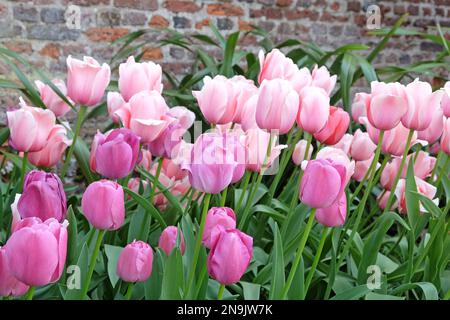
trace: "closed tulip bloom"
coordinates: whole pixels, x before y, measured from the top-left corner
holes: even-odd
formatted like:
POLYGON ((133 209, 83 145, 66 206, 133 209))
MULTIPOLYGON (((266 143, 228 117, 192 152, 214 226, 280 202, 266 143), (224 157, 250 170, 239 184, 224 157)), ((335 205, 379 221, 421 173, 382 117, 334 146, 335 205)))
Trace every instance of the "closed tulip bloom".
POLYGON ((297 92, 292 87, 288 81, 281 79, 274 79, 272 80, 266 80, 261 84, 256 109, 256 122, 259 128, 270 130, 278 130, 280 134, 285 134, 292 128, 298 111, 299 99, 297 92))
POLYGON ((54 166, 61 160, 62 156, 67 148, 72 144, 72 140, 68 139, 67 135, 67 131, 65 127, 61 125, 55 125, 49 134, 47 143, 43 149, 39 151, 35 152, 30 152, 28 155, 28 159, 33 165, 43 167, 50 167, 54 166))
POLYGON ((300 93, 300 105, 296 119, 297 125, 310 134, 316 133, 323 129, 326 125, 330 114, 330 98, 323 89, 316 87, 305 87, 300 93))
MULTIPOLYGON (((61 98, 50 86, 38 80, 34 82, 38 89, 41 99, 47 108, 51 110, 56 116, 63 116, 70 111, 70 106, 63 100, 61 98)), ((67 95, 67 89, 65 84, 63 80, 55 79, 51 81, 59 90, 63 95, 67 95)))
POLYGON ((236 229, 225 229, 218 225, 213 231, 211 237, 211 248, 207 260, 207 269, 210 276, 221 284, 228 285, 238 282, 246 271, 253 255, 253 238, 242 232, 236 229))
POLYGON ((150 171, 153 162, 152 161, 152 155, 150 151, 145 149, 141 149, 141 158, 139 162, 139 165, 143 167, 145 170, 150 171))
POLYGON ((69 55, 67 59, 67 66, 68 70, 67 81, 67 86, 68 96, 76 103, 86 106, 95 106, 102 100, 105 90, 109 83, 110 79, 110 68, 105 62, 102 66, 94 59, 91 57, 84 57, 83 60, 74 59, 69 55))
POLYGON ((443 134, 440 142, 441 150, 447 154, 448 155, 450 155, 450 118, 447 118, 445 121, 444 125, 443 134))
POLYGON ((117 230, 123 225, 125 216, 124 195, 123 189, 118 183, 107 180, 101 180, 92 183, 88 186, 83 195, 81 203, 83 213, 89 222, 96 228, 102 230, 117 230))
POLYGON ((21 97, 20 99, 20 108, 12 111, 7 111, 7 122, 10 132, 9 145, 16 150, 23 152, 34 152, 42 150, 47 143, 48 136, 55 125, 55 116, 52 111, 28 106, 21 97))
POLYGON ((302 162, 302 161, 310 159, 314 148, 312 147, 314 146, 310 145, 308 153, 309 154, 305 157, 307 142, 304 138, 296 144, 292 155, 292 159, 295 165, 300 166, 302 162))
POLYGON ((15 197, 14 201, 11 205, 12 220, 11 223, 11 233, 13 233, 16 229, 17 226, 22 219, 19 212, 18 207, 18 203, 20 199, 21 195, 22 194, 16 194, 15 197))
POLYGON ((24 295, 28 290, 30 287, 16 279, 12 274, 7 260, 5 248, 0 246, 0 296, 8 297, 9 296, 19 296, 24 295))
POLYGON ((241 121, 240 119, 241 128, 245 131, 247 131, 254 128, 258 128, 258 126, 256 122, 256 110, 258 99, 258 94, 256 94, 252 96, 252 97, 248 99, 242 108, 241 113, 241 121))
POLYGON ((66 196, 64 191, 62 182, 56 174, 43 171, 33 170, 27 174, 24 183, 22 195, 18 203, 18 210, 22 218, 37 217, 45 221, 48 219, 53 218, 61 222, 65 220, 67 209, 66 196))
MULTIPOLYGON (((431 200, 437 204, 439 203, 439 199, 433 199, 437 191, 436 187, 417 177, 415 177, 415 180, 417 188, 417 192, 423 195, 431 200)), ((399 212, 405 214, 407 213, 406 194, 406 179, 400 179, 397 186, 395 190, 395 195, 398 201, 399 212)), ((420 212, 427 212, 427 210, 420 205, 420 212)))
MULTIPOLYGON (((354 172, 352 176, 352 179, 357 180, 355 181, 361 182, 365 176, 373 160, 374 156, 373 154, 369 159, 355 162, 355 167, 354 172)), ((377 170, 381 165, 378 162, 376 165, 377 170)))
POLYGON ((238 75, 233 77, 230 79, 234 84, 237 91, 236 100, 236 112, 233 121, 234 123, 238 123, 240 124, 243 120, 245 107, 249 99, 258 94, 258 88, 254 84, 252 80, 249 80, 242 76, 238 75))
POLYGON ((152 272, 153 258, 153 251, 150 245, 142 241, 137 241, 135 240, 124 248, 120 253, 116 269, 118 277, 126 282, 145 282, 150 276, 152 272))
POLYGON ((181 166, 170 159, 164 159, 162 165, 162 170, 169 178, 173 178, 176 180, 180 180, 186 177, 187 176, 187 172, 182 170, 181 166))
POLYGON ((444 91, 443 97, 441 103, 441 104, 445 117, 449 118, 450 116, 450 81, 447 81, 443 89, 444 91))
MULTIPOLYGON (((387 190, 384 190, 386 191, 380 193, 380 194, 377 198, 377 202, 379 207, 383 210, 386 208, 387 202, 390 196, 391 191, 387 190)), ((393 205, 391 206, 391 210, 394 210, 398 208, 398 203, 397 199, 393 198, 395 199, 393 205)))
POLYGON ((163 88, 162 79, 162 69, 160 65, 150 62, 136 63, 134 57, 130 56, 125 63, 120 64, 119 69, 119 77, 118 84, 121 95, 124 97, 125 101, 129 101, 134 94, 143 91, 150 91, 154 90, 161 93, 163 88))
POLYGON ((127 119, 126 122, 129 122, 130 105, 127 103, 119 92, 108 92, 107 97, 107 107, 108 113, 110 117, 114 123, 119 123, 122 117, 127 119))
POLYGON ((346 171, 346 175, 345 184, 349 182, 355 170, 355 161, 350 159, 346 153, 340 149, 328 146, 321 149, 316 155, 316 159, 326 159, 332 161, 336 164, 340 164, 344 166, 346 171))
POLYGON ((324 144, 329 145, 333 145, 340 141, 346 132, 349 126, 350 122, 350 115, 341 108, 331 106, 328 120, 324 128, 323 128, 318 132, 314 134, 315 139, 324 144))
POLYGON ((140 144, 140 138, 130 130, 125 128, 111 130, 106 136, 100 133, 97 133, 91 148, 91 159, 90 161, 91 169, 108 178, 117 179, 125 177, 133 170, 138 160, 140 144))
POLYGON ((21 282, 29 286, 43 286, 58 281, 60 278, 64 269, 67 251, 67 242, 68 238, 67 229, 68 222, 66 221, 62 224, 54 219, 49 219, 43 222, 37 217, 23 219, 18 226, 7 242, 5 249, 8 265, 12 275, 21 282))
POLYGON ((234 129, 224 133, 225 142, 227 151, 233 154, 233 158, 237 164, 235 168, 233 173, 233 177, 231 183, 235 183, 240 180, 243 176, 245 172, 247 160, 246 157, 246 135, 242 130, 238 128, 234 128, 234 129))
POLYGON ((367 117, 366 109, 370 106, 370 103, 371 99, 371 95, 367 93, 356 93, 351 108, 351 112, 353 121, 357 123, 361 123, 360 120, 361 117, 367 117))
POLYGON ((205 227, 204 229, 202 241, 205 247, 211 248, 211 239, 212 233, 215 227, 220 226, 227 230, 236 228, 236 217, 233 209, 226 207, 213 207, 209 209, 206 218, 205 227))
POLYGON ((367 132, 363 132, 359 129, 357 129, 354 134, 352 143, 350 147, 350 154, 352 158, 358 161, 363 161, 373 157, 374 153, 376 149, 376 146, 370 138, 369 134, 367 132))
MULTIPOLYGON (((136 193, 143 193, 139 191, 141 190, 140 189, 144 190, 147 188, 148 184, 148 183, 146 180, 142 180, 138 178, 130 178, 127 184, 127 186, 128 188, 136 193)), ((131 198, 130 196, 127 198, 131 198)))
POLYGON ((417 79, 406 86, 407 110, 401 120, 403 125, 407 128, 417 130, 419 131, 427 129, 430 125, 434 114, 440 107, 440 103, 444 92, 440 90, 433 92, 430 83, 420 81, 417 79))
POLYGON ((315 217, 318 222, 327 227, 335 227, 344 225, 346 217, 347 211, 347 201, 346 194, 343 192, 339 199, 330 206, 331 207, 317 209, 315 217))
POLYGON ((366 110, 368 120, 371 124, 371 125, 380 130, 390 130, 396 127, 408 110, 408 103, 407 101, 405 87, 399 83, 386 83, 375 81, 371 82, 371 100, 366 110))
POLYGON ((267 150, 269 145, 270 133, 267 132, 258 128, 254 128, 246 131, 246 150, 247 148, 246 161, 247 159, 246 169, 255 172, 261 172, 264 164, 265 164, 267 168, 271 166, 281 153, 281 150, 287 147, 286 145, 276 145, 276 137, 272 137, 271 149, 267 158, 267 150))
POLYGON ((333 203, 339 199, 344 191, 346 176, 346 170, 343 165, 334 163, 333 161, 322 159, 308 161, 301 183, 300 193, 299 196, 301 201, 312 208, 325 208, 330 207, 333 203))
MULTIPOLYGON (((167 226, 162 232, 159 239, 158 245, 166 254, 169 257, 172 252, 172 251, 176 246, 177 244, 178 228, 174 226, 167 226)), ((184 254, 185 250, 185 240, 182 232, 180 232, 180 246, 181 254, 184 254)))
POLYGON ((430 124, 427 129, 420 131, 417 132, 418 136, 418 139, 427 141, 430 144, 432 144, 438 140, 441 136, 443 132, 443 128, 445 119, 443 112, 441 108, 439 108, 433 113, 432 118, 432 120, 430 124))
POLYGON ((312 73, 312 84, 310 85, 315 86, 323 89, 328 93, 326 94, 330 95, 334 88, 336 83, 337 77, 336 75, 330 76, 330 74, 328 70, 325 66, 321 66, 319 69, 317 65, 315 65, 313 70, 312 73))
POLYGON ((346 134, 334 145, 331 146, 338 149, 341 149, 345 154, 350 155, 350 152, 351 146, 353 142, 354 136, 351 134, 346 134))

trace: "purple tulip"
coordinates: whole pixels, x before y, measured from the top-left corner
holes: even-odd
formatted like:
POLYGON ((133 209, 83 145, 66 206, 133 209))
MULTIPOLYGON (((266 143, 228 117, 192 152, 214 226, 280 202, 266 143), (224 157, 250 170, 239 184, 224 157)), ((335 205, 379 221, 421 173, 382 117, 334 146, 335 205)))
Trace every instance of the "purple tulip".
POLYGON ((0 247, 0 296, 19 296, 24 295, 30 287, 16 279, 12 274, 7 261, 6 252, 5 248, 0 247))
POLYGON ((234 212, 231 208, 225 207, 212 207, 208 212, 206 218, 205 226, 203 234, 203 240, 202 238, 203 243, 207 248, 211 248, 211 237, 213 229, 217 226, 221 226, 226 229, 236 229, 236 217, 234 212))

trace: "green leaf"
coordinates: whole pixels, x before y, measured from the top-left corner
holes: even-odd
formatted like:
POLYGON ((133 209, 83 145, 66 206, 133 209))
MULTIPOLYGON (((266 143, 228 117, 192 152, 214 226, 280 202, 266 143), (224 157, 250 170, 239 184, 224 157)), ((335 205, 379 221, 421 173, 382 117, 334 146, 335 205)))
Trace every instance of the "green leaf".
POLYGON ((423 206, 433 217, 438 218, 441 216, 442 212, 440 208, 430 199, 424 195, 417 192, 413 193, 419 198, 420 204, 421 202, 423 206))
POLYGON ((80 169, 83 175, 87 180, 90 183, 94 181, 94 178, 92 173, 90 169, 89 159, 90 157, 90 153, 89 149, 86 144, 81 138, 82 137, 78 137, 76 144, 74 148, 74 154, 77 161, 78 166, 80 169))
POLYGON ((350 54, 346 53, 343 56, 340 75, 340 92, 343 102, 344 108, 348 113, 350 110, 350 92, 351 86, 353 82, 353 76, 354 78, 356 60, 354 56, 350 54))
POLYGON ((117 274, 117 265, 120 254, 122 252, 123 248, 121 247, 109 245, 105 244, 105 252, 108 260, 107 264, 107 268, 109 279, 113 288, 115 286, 119 280, 119 278, 117 274))
POLYGON ((126 187, 123 187, 124 191, 129 195, 141 206, 145 209, 147 214, 149 214, 154 218, 157 220, 161 227, 165 228, 167 225, 159 212, 149 201, 133 191, 126 187))
POLYGON ((437 300, 439 299, 438 292, 436 288, 432 283, 424 282, 418 282, 416 283, 404 284, 392 290, 391 294, 396 295, 416 288, 421 289, 424 295, 425 300, 437 300))
POLYGON ((243 288, 243 295, 245 300, 259 300, 260 295, 260 291, 261 285, 253 283, 247 282, 240 282, 243 288))
POLYGON ((365 300, 405 300, 405 297, 400 297, 392 295, 382 294, 371 292, 366 295, 365 300))
POLYGON ((153 264, 152 273, 150 277, 146 282, 144 286, 145 292, 145 298, 152 300, 157 300, 161 297, 162 283, 165 268, 164 267, 165 257, 165 253, 161 249, 157 249, 154 256, 153 264))
POLYGON ((0 145, 2 145, 9 139, 10 133, 8 126, 0 129, 0 145))
POLYGON ((271 287, 269 295, 270 300, 278 299, 282 299, 283 292, 285 284, 284 255, 283 245, 281 235, 279 231, 278 225, 274 222, 274 243, 272 257, 272 274, 271 287))
POLYGON ((179 248, 174 248, 171 254, 167 259, 165 265, 163 278, 162 282, 162 286, 161 299, 164 300, 178 300, 182 298, 182 290, 184 282, 184 275, 182 257, 181 253, 179 248))
POLYGON ((371 291, 367 286, 366 284, 358 286, 354 287, 353 287, 342 292, 338 294, 329 300, 355 300, 359 299, 364 296, 371 291))
POLYGON ((67 211, 67 218, 69 223, 68 228, 68 240, 67 259, 68 265, 70 265, 74 263, 76 258, 77 248, 77 237, 78 233, 77 228, 77 221, 71 205, 70 205, 67 211))
MULTIPOLYGON (((89 266, 89 249, 86 243, 84 243, 77 261, 76 265, 80 271, 80 283, 81 285, 79 289, 74 288, 72 289, 67 289, 64 296, 64 300, 78 300, 82 298, 81 296, 82 292, 82 287, 86 280, 89 266)), ((70 275, 67 279, 67 283, 70 283, 70 275)), ((77 275, 75 272, 72 276, 76 277, 77 275)))
POLYGON ((227 77, 231 77, 233 75, 232 66, 233 58, 235 51, 236 46, 239 36, 239 32, 233 32, 228 38, 226 42, 224 53, 224 56, 222 65, 220 69, 220 74, 221 74, 227 77))

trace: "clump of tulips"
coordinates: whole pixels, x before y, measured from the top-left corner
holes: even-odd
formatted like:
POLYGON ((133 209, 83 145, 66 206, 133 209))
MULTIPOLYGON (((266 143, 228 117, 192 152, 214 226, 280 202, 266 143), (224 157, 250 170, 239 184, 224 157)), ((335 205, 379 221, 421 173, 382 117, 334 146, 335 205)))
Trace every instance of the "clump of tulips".
MULTIPOLYGON (((450 144, 450 83, 434 92, 430 84, 417 79, 407 84, 372 81, 369 93, 356 93, 350 115, 342 107, 332 105, 330 97, 338 79, 324 67, 300 68, 276 48, 267 54, 260 53, 260 70, 257 83, 244 77, 205 76, 202 87, 192 92, 196 104, 188 106, 171 106, 164 95, 161 66, 151 62, 140 62, 132 56, 118 68, 118 91, 109 91, 111 68, 87 56, 83 60, 67 57, 67 82, 57 78, 50 83, 36 81, 36 89, 46 109, 20 98, 17 108, 8 110, 9 147, 17 152, 20 171, 11 208, 11 223, 6 240, 0 248, 0 296, 38 298, 39 288, 60 283, 64 298, 98 299, 98 272, 104 272, 110 287, 109 299, 141 299, 160 289, 156 298, 206 298, 206 287, 216 290, 213 299, 243 295, 239 282, 278 292, 264 292, 264 297, 304 299, 312 286, 322 285, 326 298, 338 291, 334 284, 348 255, 361 240, 360 225, 376 216, 395 214, 398 221, 403 221, 402 215, 420 216, 435 213, 443 196, 441 183, 448 183, 450 144), (83 126, 87 113, 104 101, 112 124, 93 137, 88 158, 83 158, 83 126), (68 258, 73 265, 85 259, 78 288, 66 288, 68 258), (83 183, 74 183, 68 172, 83 161, 87 164, 83 171, 83 183), (281 264, 282 281, 267 287, 271 271, 281 264), (71 125, 62 119, 69 112, 77 112, 77 121, 71 125), (326 243, 334 247, 332 256, 321 256, 326 243), (411 205, 411 193, 420 195, 420 207, 411 205), (295 229, 296 235, 281 243, 290 229, 295 229), (313 230, 321 232, 320 240, 309 236, 313 230), (174 270, 180 274, 164 275, 165 270, 174 270), (368 218, 365 209, 370 205, 373 211, 368 218), (203 129, 192 128, 196 119, 203 129), (302 291, 295 289, 302 278, 302 291)), ((417 264, 408 265, 407 281, 411 281, 417 271, 417 264)), ((411 260, 416 237, 412 235, 407 241, 411 260)), ((448 203, 442 211, 444 225, 449 208, 448 203)))

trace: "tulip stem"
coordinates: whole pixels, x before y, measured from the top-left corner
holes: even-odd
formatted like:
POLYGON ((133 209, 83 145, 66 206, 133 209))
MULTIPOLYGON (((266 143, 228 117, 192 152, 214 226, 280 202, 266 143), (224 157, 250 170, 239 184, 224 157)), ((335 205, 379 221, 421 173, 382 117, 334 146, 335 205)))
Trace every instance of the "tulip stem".
POLYGON ((227 196, 228 188, 229 187, 225 188, 225 190, 223 191, 221 196, 220 207, 223 207, 225 204, 227 196))
POLYGON ((124 300, 129 300, 131 299, 134 287, 134 283, 130 282, 129 284, 128 282, 127 290, 124 298, 126 299, 124 300))
MULTIPOLYGON (((447 172, 447 168, 450 162, 450 156, 447 156, 447 158, 440 172, 437 180, 435 184, 436 187, 439 187, 440 181, 441 183, 442 178, 445 174, 447 172)), ((436 165, 437 167, 437 164, 436 165)))
POLYGON ((26 294, 24 298, 24 300, 32 300, 33 298, 33 296, 35 292, 36 288, 35 286, 31 286, 26 294))
POLYGON ((66 174, 69 167, 71 158, 74 152, 78 136, 79 136, 81 128, 87 108, 86 106, 80 106, 79 113, 78 111, 76 126, 71 146, 69 148, 61 173, 61 180, 63 180, 66 174))
POLYGON ((316 208, 313 208, 310 213, 310 215, 305 229, 299 243, 296 254, 285 285, 281 299, 284 300, 288 293, 299 264, 302 257, 302 254, 304 249, 311 230, 312 228, 316 212, 316 208))
POLYGON ((385 213, 391 210, 392 204, 395 194, 395 190, 402 174, 406 161, 406 160, 411 143, 414 132, 414 130, 410 129, 406 143, 400 166, 392 185, 390 194, 384 210, 383 213, 385 213))
POLYGON ((20 190, 23 191, 24 180, 26 172, 28 157, 28 152, 25 152, 22 159, 21 179, 20 182, 20 190))
POLYGON ((223 284, 221 284, 219 288, 218 293, 217 300, 222 300, 223 294, 225 289, 225 285, 223 284))
POLYGON ((203 207, 199 229, 197 236, 196 244, 194 252, 193 261, 189 275, 187 285, 185 292, 185 297, 188 297, 192 286, 199 257, 202 242, 204 227, 205 227, 207 212, 208 212, 211 195, 210 193, 206 193, 204 198, 203 207))
POLYGON ((106 230, 99 230, 94 250, 90 260, 88 273, 84 285, 83 284, 81 299, 84 300, 87 296, 87 294, 96 263, 97 259, 97 257, 99 253, 103 238, 106 232, 106 230))
POLYGON ((246 171, 245 176, 243 181, 243 185, 241 189, 241 193, 239 199, 235 208, 236 211, 240 211, 240 210, 244 196, 246 192, 247 188, 249 184, 250 179, 252 175, 252 172, 248 171, 246 171))
POLYGON ((440 161, 442 157, 445 153, 441 150, 440 150, 437 156, 436 163, 433 169, 432 173, 430 177, 430 181, 431 183, 434 179, 438 169, 438 164, 440 161))

